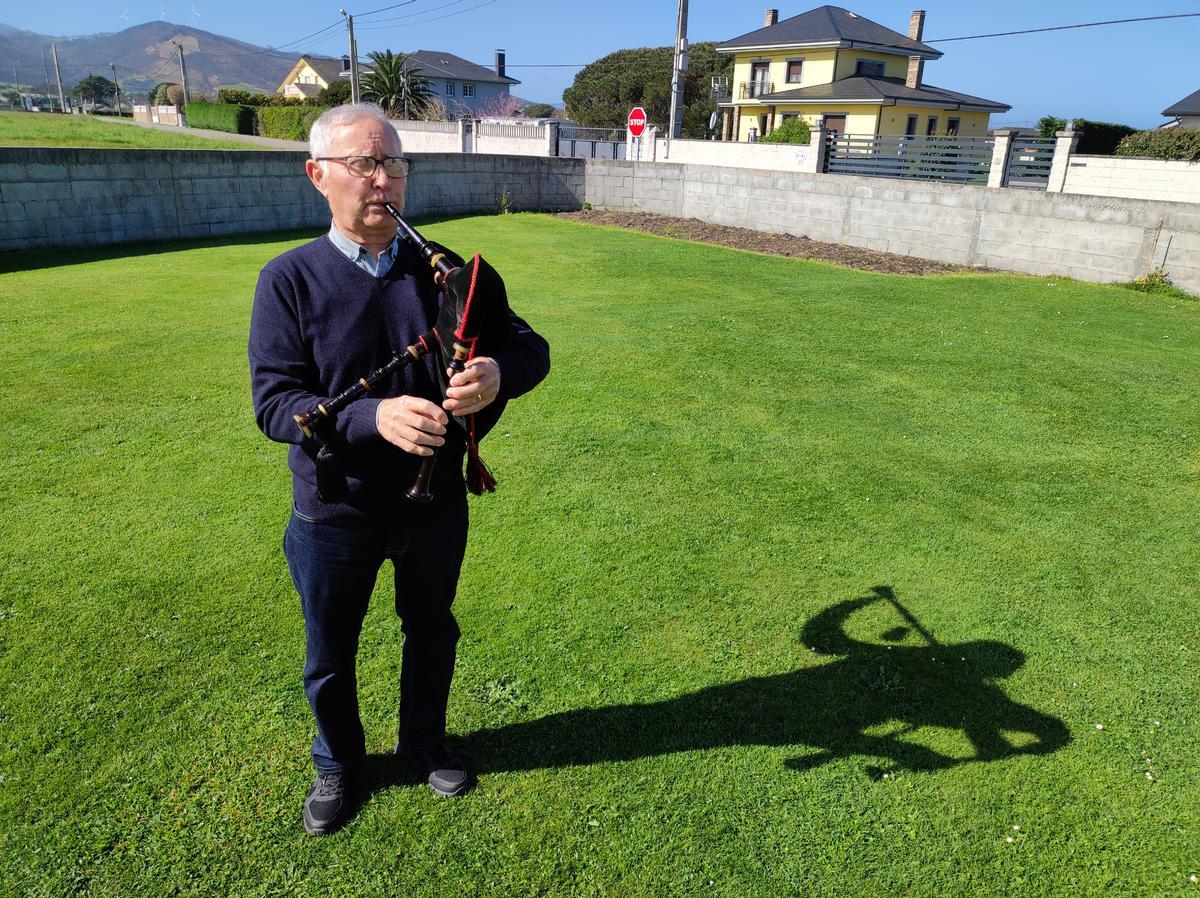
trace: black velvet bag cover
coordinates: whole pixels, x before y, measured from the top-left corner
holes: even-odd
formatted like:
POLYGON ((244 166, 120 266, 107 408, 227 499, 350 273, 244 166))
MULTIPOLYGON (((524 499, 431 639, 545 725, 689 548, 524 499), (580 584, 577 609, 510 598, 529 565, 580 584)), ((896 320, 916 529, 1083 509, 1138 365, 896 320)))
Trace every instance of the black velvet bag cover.
MULTIPOLYGON (((448 386, 446 371, 454 360, 459 347, 466 352, 467 360, 480 356, 491 356, 507 347, 513 338, 513 327, 504 282, 496 270, 476 253, 472 258, 445 277, 443 299, 436 326, 441 359, 439 371, 443 396, 448 386)), ((450 417, 465 431, 467 448, 466 482, 469 491, 475 495, 494 491, 496 482, 479 456, 478 444, 482 436, 477 427, 476 414, 450 417)))

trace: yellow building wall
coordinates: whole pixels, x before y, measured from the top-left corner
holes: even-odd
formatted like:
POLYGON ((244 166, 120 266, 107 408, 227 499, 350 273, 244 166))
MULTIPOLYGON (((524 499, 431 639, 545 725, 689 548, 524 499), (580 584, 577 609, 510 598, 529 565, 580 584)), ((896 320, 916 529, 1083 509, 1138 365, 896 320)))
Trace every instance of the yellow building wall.
POLYGON ((753 63, 765 61, 769 62, 768 81, 772 83, 776 91, 829 83, 833 81, 837 51, 831 49, 810 51, 799 49, 791 51, 774 51, 755 54, 736 55, 733 69, 734 101, 740 98, 741 85, 750 82, 753 63), (803 60, 801 82, 788 85, 786 80, 787 62, 795 60, 803 60))
MULTIPOLYGON (((817 117, 828 114, 847 114, 846 134, 875 134, 880 108, 876 106, 865 107, 861 106, 836 108, 819 106, 814 104, 795 105, 777 104, 775 108, 775 126, 781 125, 784 114, 799 114, 810 127, 815 127, 817 117)), ((747 141, 750 128, 760 128, 759 116, 765 114, 770 118, 770 106, 742 107, 742 114, 738 130, 737 141, 747 141)), ((760 129, 759 136, 764 136, 760 129)))
POLYGON ((857 65, 857 60, 861 59, 873 61, 881 61, 885 63, 884 76, 906 78, 908 68, 908 58, 884 53, 859 50, 842 50, 838 52, 833 80, 840 80, 854 75, 857 65))
POLYGON ((882 107, 878 133, 890 135, 903 135, 906 131, 907 118, 910 114, 918 116, 917 136, 925 136, 928 118, 936 115, 938 119, 936 133, 946 134, 949 118, 960 118, 959 135, 963 137, 986 137, 989 129, 990 114, 985 112, 940 109, 926 106, 898 106, 882 107))

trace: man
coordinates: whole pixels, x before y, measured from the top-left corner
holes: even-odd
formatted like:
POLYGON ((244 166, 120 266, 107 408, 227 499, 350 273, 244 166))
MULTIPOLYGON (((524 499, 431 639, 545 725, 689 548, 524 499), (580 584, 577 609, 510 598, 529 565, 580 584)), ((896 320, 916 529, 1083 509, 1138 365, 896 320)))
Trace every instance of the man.
POLYGON ((260 272, 248 341, 256 422, 270 439, 288 443, 294 506, 284 538, 284 551, 302 606, 306 636, 305 691, 318 727, 311 754, 318 775, 304 803, 304 828, 314 836, 334 831, 345 822, 351 810, 353 779, 365 755, 365 739, 357 705, 355 659, 361 627, 380 566, 390 558, 395 568, 396 607, 405 637, 401 662, 398 754, 407 757, 438 795, 459 796, 473 783, 468 769, 444 747, 446 713, 459 630, 451 609, 467 536, 467 504, 462 469, 464 433, 447 415, 474 415, 477 435, 493 427, 507 401, 533 388, 549 371, 548 345, 515 315, 513 343, 493 357, 476 357, 451 378, 443 401, 433 354, 400 370, 366 397, 349 404, 321 434, 345 476, 346 496, 324 502, 317 492, 315 441, 304 437, 293 418, 345 389, 432 329, 440 299, 430 269, 400 237, 385 202, 402 211, 408 169, 397 134, 377 106, 354 103, 325 112, 312 127, 306 174, 328 201, 333 220, 328 234, 275 258, 260 272), (433 501, 419 504, 405 498, 421 463, 438 448, 432 483, 433 501))

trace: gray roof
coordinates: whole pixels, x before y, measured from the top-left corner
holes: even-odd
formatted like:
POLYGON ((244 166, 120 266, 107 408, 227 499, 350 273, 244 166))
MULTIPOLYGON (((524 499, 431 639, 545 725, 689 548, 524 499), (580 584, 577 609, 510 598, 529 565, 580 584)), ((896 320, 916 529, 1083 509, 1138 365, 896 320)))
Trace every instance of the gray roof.
POLYGON ((409 58, 420 67, 424 76, 438 78, 448 78, 466 81, 499 83, 504 84, 520 84, 519 80, 508 77, 501 77, 493 70, 446 52, 433 50, 417 50, 409 54, 409 58))
POLYGON ((1200 115, 1200 89, 1163 111, 1162 114, 1166 116, 1189 116, 1200 115))
POLYGON ((826 5, 718 44, 717 51, 732 52, 743 48, 829 44, 885 48, 901 52, 907 55, 920 55, 927 58, 940 58, 943 54, 937 50, 843 8, 826 5))
POLYGON ((979 107, 987 111, 1004 112, 1012 109, 1009 105, 922 83, 918 88, 908 88, 903 79, 883 77, 853 76, 830 83, 776 92, 763 95, 758 99, 770 103, 844 101, 854 100, 876 102, 894 101, 898 102, 935 103, 944 108, 954 108, 962 106, 979 107))

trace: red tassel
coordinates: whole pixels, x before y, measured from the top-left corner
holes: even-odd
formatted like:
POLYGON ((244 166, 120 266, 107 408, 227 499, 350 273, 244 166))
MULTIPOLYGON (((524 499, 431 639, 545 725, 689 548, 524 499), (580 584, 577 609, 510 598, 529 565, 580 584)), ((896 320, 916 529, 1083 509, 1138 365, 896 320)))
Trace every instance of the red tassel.
POLYGON ((496 480, 478 453, 478 447, 474 441, 468 441, 467 486, 469 492, 475 495, 494 492, 496 487, 496 480))

